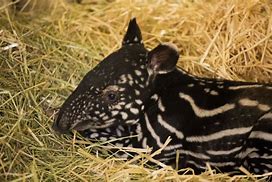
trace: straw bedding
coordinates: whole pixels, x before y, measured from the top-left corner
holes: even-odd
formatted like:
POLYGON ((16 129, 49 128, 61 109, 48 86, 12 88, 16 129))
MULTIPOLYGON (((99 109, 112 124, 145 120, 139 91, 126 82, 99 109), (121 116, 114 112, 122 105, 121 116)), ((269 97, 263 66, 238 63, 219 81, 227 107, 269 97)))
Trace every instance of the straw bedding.
POLYGON ((230 176, 226 174, 216 173, 210 168, 204 173, 196 176, 191 169, 181 169, 179 173, 175 170, 156 161, 152 158, 158 151, 152 153, 148 150, 138 149, 119 149, 133 151, 136 155, 130 160, 118 159, 113 157, 106 146, 108 142, 90 141, 83 139, 76 133, 72 136, 57 136, 52 132, 51 127, 55 111, 79 82, 86 72, 93 68, 104 57, 120 47, 122 38, 128 22, 131 17, 136 17, 142 31, 144 40, 147 48, 151 48, 160 42, 173 42, 179 47, 181 57, 179 61, 179 66, 193 74, 207 77, 249 81, 272 82, 272 2, 263 0, 207 0, 186 0, 180 1, 168 0, 138 0, 134 1, 120 0, 83 0, 81 4, 58 0, 24 1, 16 6, 8 0, 0 0, 0 151, 0 181, 135 181, 254 181, 258 180, 265 181, 270 174, 266 174, 262 176, 253 176, 243 169, 245 175, 235 176, 230 176), (150 166, 146 161, 153 161, 150 166))

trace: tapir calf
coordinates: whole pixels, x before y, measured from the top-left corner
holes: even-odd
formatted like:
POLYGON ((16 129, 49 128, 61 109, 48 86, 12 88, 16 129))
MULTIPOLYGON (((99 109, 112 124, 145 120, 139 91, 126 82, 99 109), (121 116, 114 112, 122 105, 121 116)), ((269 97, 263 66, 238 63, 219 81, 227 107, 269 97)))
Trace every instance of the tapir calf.
POLYGON ((150 51, 144 47, 140 30, 134 18, 130 22, 122 43, 122 47, 108 56, 86 75, 75 90, 64 103, 53 125, 53 129, 61 133, 66 133, 72 130, 77 130, 83 135, 92 139, 104 140, 127 137, 114 143, 119 146, 128 146, 144 148, 148 146, 155 150, 161 148, 168 137, 172 139, 168 146, 155 158, 168 165, 176 164, 176 156, 179 156, 179 168, 192 167, 197 173, 205 171, 207 162, 211 166, 223 172, 237 171, 241 165, 253 173, 260 174, 272 171, 272 84, 265 84, 201 78, 190 74, 181 68, 175 67, 180 55, 175 45, 167 44, 161 44, 150 51), (137 135, 137 137, 128 137, 137 135))

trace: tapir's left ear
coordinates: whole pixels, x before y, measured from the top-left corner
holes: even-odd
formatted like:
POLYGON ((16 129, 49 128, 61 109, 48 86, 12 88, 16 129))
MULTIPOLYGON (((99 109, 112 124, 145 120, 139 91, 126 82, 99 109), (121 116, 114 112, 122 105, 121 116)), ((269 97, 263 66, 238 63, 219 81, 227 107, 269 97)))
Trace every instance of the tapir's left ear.
POLYGON ((142 42, 142 37, 140 29, 138 25, 137 26, 136 18, 134 18, 130 20, 127 31, 124 37, 122 44, 124 47, 124 45, 135 44, 141 44, 142 42))
POLYGON ((148 71, 149 73, 158 74, 165 74, 170 72, 174 70, 176 66, 177 62, 179 58, 179 55, 177 47, 173 44, 167 44, 169 43, 165 44, 161 44, 159 45, 148 53, 148 61, 147 65, 148 71))

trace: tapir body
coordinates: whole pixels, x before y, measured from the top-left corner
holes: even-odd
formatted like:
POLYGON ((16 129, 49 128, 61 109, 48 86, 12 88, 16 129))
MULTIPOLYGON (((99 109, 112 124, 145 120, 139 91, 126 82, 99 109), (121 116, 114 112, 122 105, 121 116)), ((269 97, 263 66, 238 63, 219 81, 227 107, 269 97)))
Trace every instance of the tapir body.
POLYGON ((130 146, 140 148, 150 147, 154 150, 161 148, 169 136, 171 141, 156 158, 163 163, 171 165, 176 164, 176 156, 179 156, 179 168, 192 167, 197 173, 204 171, 207 163, 223 172, 237 171, 239 167, 243 166, 251 172, 259 174, 272 171, 272 85, 266 84, 200 78, 192 75, 183 70, 176 67, 179 56, 176 46, 169 44, 161 44, 149 52, 144 46, 140 30, 134 18, 129 23, 127 32, 123 40, 121 48, 107 57, 84 77, 76 89, 65 102, 60 110, 58 117, 54 123, 53 128, 60 133, 66 133, 72 130, 77 130, 83 135, 92 139, 105 140, 126 137, 126 139, 114 142, 119 146, 130 146))

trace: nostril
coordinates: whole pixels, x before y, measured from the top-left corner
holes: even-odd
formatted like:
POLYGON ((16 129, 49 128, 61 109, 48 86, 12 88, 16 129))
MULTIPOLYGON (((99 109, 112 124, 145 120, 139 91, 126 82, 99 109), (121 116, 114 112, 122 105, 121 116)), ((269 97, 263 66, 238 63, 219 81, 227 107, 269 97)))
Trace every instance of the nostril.
POLYGON ((69 128, 70 128, 67 121, 68 121, 66 117, 62 115, 59 114, 57 118, 54 122, 52 126, 52 129, 59 134, 62 134, 69 133, 69 128))

